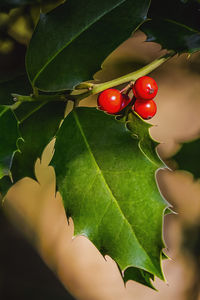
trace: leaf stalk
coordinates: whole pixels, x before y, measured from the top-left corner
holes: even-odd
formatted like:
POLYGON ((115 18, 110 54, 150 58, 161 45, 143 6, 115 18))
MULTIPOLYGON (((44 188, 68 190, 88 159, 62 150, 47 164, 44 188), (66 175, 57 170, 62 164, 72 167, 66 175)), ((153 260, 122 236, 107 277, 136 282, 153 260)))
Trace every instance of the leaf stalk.
POLYGON ((87 86, 88 91, 81 94, 75 95, 73 95, 74 98, 79 100, 79 101, 91 95, 97 94, 103 91, 103 90, 129 82, 133 82, 138 79, 138 78, 146 75, 154 70, 165 62, 175 54, 171 52, 157 59, 145 66, 136 71, 130 73, 115 79, 102 83, 98 84, 86 83, 82 83, 75 88, 80 89, 78 88, 82 87, 86 88, 87 86))
POLYGON ((17 103, 27 102, 58 101, 62 101, 67 102, 69 99, 75 101, 76 105, 82 100, 89 96, 97 94, 103 91, 103 90, 129 82, 131 82, 131 84, 140 77, 146 75, 161 65, 175 54, 171 52, 157 59, 145 66, 136 71, 106 82, 101 83, 97 84, 89 82, 83 82, 78 85, 75 89, 75 91, 79 90, 84 89, 84 92, 77 94, 73 94, 74 91, 71 92, 71 94, 67 93, 60 93, 51 95, 41 94, 38 93, 38 90, 34 89, 34 93, 28 96, 24 95, 12 94, 14 101, 17 101, 17 103))

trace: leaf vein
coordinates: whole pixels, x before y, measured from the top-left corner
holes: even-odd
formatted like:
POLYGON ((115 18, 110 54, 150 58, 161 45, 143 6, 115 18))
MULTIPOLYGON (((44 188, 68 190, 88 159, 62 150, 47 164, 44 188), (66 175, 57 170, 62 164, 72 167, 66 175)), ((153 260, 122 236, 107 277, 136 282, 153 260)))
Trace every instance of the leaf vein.
POLYGON ((117 7, 124 3, 127 0, 122 0, 122 1, 114 6, 109 10, 107 10, 102 14, 100 15, 91 22, 86 26, 76 35, 67 43, 62 47, 53 55, 52 56, 44 65, 36 75, 33 80, 33 84, 35 83, 37 79, 40 75, 46 68, 55 58, 57 56, 69 45, 83 33, 91 26, 96 22, 99 20, 108 13, 109 13, 115 9, 117 7))
MULTIPOLYGON (((99 174, 101 179, 104 183, 111 197, 111 198, 118 208, 122 216, 123 222, 124 224, 127 223, 129 227, 130 230, 134 236, 141 248, 149 259, 149 260, 152 264, 156 270, 156 267, 152 261, 148 254, 138 239, 135 233, 133 228, 126 218, 125 217, 123 212, 120 207, 111 190, 105 179, 102 171, 98 165, 90 147, 90 146, 84 133, 81 125, 76 111, 74 110, 73 112, 74 118, 78 128, 79 129, 84 142, 93 161, 99 174)), ((104 217, 109 206, 112 202, 110 202, 106 208, 106 209, 103 214, 101 221, 102 222, 103 217, 104 217)))

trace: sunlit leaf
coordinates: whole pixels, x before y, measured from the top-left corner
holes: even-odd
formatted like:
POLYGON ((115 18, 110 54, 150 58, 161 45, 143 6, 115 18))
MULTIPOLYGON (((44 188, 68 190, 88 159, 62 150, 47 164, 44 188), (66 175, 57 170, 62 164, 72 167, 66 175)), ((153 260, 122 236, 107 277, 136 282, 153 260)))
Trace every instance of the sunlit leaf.
POLYGON ((116 261, 121 271, 130 268, 124 280, 133 279, 150 286, 150 279, 155 275, 163 279, 161 267, 161 252, 164 245, 162 239, 162 232, 163 212, 167 205, 166 201, 161 197, 156 184, 155 175, 158 166, 143 154, 138 145, 138 140, 132 138, 124 123, 115 120, 115 118, 93 108, 77 108, 67 116, 58 132, 55 147, 55 154, 52 162, 56 172, 58 189, 62 195, 67 216, 72 217, 75 225, 75 235, 84 235, 91 240, 103 255, 108 254, 116 261))

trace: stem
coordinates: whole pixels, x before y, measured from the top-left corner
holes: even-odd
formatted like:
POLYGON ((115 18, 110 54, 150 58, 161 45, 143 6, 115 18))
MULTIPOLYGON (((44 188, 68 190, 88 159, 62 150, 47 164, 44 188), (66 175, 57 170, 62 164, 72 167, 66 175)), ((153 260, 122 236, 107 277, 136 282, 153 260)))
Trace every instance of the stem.
MULTIPOLYGON (((79 101, 91 95, 97 94, 101 92, 106 89, 126 83, 131 82, 125 89, 125 90, 129 88, 136 79, 149 73, 161 65, 175 54, 172 52, 162 57, 155 60, 149 64, 138 70, 115 79, 103 83, 97 84, 90 83, 84 82, 78 85, 77 88, 83 88, 88 90, 77 95, 72 93, 70 94, 62 93, 64 94, 57 94, 51 95, 39 94, 37 88, 33 88, 34 94, 28 96, 24 95, 12 94, 12 95, 17 103, 27 102, 58 101, 62 101, 66 102, 70 99, 74 101, 76 106, 78 105, 79 101)), ((18 104, 14 104, 13 109, 18 106, 18 104)))
POLYGON ((127 93, 124 93, 128 95, 131 90, 133 86, 133 82, 131 81, 130 83, 121 90, 120 89, 120 93, 122 93, 126 92, 127 93))
POLYGON ((35 87, 33 87, 33 93, 35 97, 39 96, 39 93, 37 88, 35 87))
POLYGON ((11 111, 12 110, 16 110, 21 104, 21 102, 17 101, 17 102, 11 105, 10 106, 11 111))
POLYGON ((106 89, 116 86, 126 83, 130 81, 134 81, 140 77, 145 75, 149 73, 161 65, 174 55, 174 53, 170 53, 160 58, 155 60, 149 64, 138 70, 120 77, 113 80, 98 84, 93 84, 93 86, 92 90, 90 90, 82 94, 72 96, 75 98, 73 99, 81 100, 91 95, 97 94, 101 92, 106 89))
POLYGON ((13 98, 14 96, 15 101, 20 102, 33 102, 52 101, 66 101, 66 98, 64 94, 47 95, 32 95, 28 96, 24 95, 12 94, 13 98))

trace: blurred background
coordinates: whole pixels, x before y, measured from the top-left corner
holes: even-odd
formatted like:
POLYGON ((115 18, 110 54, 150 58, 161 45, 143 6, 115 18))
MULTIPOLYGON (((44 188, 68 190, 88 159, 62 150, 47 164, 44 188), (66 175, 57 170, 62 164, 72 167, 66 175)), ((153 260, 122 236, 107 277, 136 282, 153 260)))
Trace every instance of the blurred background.
MULTIPOLYGON (((51 142, 44 151, 42 158, 37 160, 35 167, 37 181, 30 178, 23 179, 10 189, 5 200, 3 209, 0 213, 0 299, 7 300, 15 298, 20 299, 72 299, 67 290, 77 299, 84 300, 129 300, 133 299, 150 300, 158 299, 195 300, 200 299, 200 186, 199 181, 195 181, 191 174, 183 171, 158 170, 157 175, 157 181, 162 194, 173 206, 173 210, 177 213, 166 216, 164 222, 164 237, 167 246, 166 253, 170 258, 162 263, 167 282, 155 281, 157 292, 131 281, 124 285, 116 264, 110 257, 102 257, 98 250, 84 237, 73 238, 73 219, 67 222, 60 195, 55 193, 55 176, 53 168, 48 166, 52 156, 53 142, 51 142)), ((158 153, 170 166, 174 167, 175 163, 168 160, 180 147, 181 142, 192 140, 200 136, 200 54, 196 53, 191 56, 185 55, 176 56, 150 74, 157 80, 159 91, 156 100, 158 108, 157 114, 150 122, 155 125, 151 130, 151 135, 161 143, 158 147, 158 153)), ((27 46, 39 16, 40 9, 45 12, 63 1, 50 1, 45 4, 24 7, 0 12, 0 80, 4 79, 9 75, 24 69, 24 58, 27 46)), ((95 74, 95 80, 106 81, 133 71, 145 65, 166 52, 158 44, 145 42, 145 36, 142 32, 138 31, 125 42, 105 60, 102 70, 95 74)), ((96 95, 81 102, 81 106, 96 106, 96 95)))

